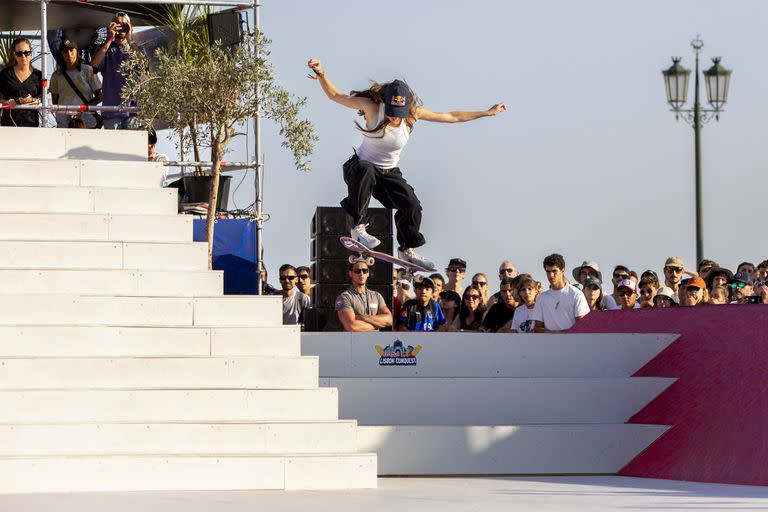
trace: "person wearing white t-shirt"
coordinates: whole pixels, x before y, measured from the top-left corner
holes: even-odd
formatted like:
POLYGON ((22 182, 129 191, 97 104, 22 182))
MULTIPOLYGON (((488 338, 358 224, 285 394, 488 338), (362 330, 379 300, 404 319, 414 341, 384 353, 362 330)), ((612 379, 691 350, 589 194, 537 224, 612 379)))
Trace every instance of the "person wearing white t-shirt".
POLYGON ((540 294, 537 299, 531 316, 535 323, 534 332, 542 333, 563 331, 569 329, 579 320, 590 312, 588 303, 582 292, 575 287, 567 283, 564 275, 565 267, 564 258, 559 254, 551 254, 544 259, 543 265, 550 285, 550 289, 540 294))
POLYGON ((520 279, 517 288, 522 304, 516 308, 513 316, 511 328, 513 332, 522 333, 530 333, 534 332, 535 322, 533 315, 537 297, 541 287, 540 283, 536 282, 533 278, 527 276, 520 279))

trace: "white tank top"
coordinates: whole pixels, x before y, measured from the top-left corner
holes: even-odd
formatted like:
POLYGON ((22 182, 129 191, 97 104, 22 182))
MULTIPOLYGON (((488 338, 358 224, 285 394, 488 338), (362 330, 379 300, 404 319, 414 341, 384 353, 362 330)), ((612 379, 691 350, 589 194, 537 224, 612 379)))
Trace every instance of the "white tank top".
MULTIPOLYGON (((406 119, 403 119, 398 127, 387 126, 384 130, 384 136, 381 138, 381 132, 373 133, 363 133, 363 141, 356 151, 359 159, 368 161, 381 168, 386 169, 397 167, 402 150, 409 140, 410 132, 407 125, 406 119)), ((384 117, 384 104, 382 103, 379 108, 378 116, 366 129, 374 129, 384 117)))

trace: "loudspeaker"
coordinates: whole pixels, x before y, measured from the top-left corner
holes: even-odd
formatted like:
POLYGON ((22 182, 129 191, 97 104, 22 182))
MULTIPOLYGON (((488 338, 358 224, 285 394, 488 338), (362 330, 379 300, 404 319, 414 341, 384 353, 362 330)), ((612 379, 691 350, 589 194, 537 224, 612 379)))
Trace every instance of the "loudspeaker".
MULTIPOLYGON (((337 297, 344 291, 349 288, 349 284, 316 284, 311 291, 313 307, 320 309, 329 308, 334 310, 337 297)), ((388 308, 392 311, 392 287, 390 283, 386 285, 375 285, 367 286, 368 289, 378 292, 383 295, 388 308)))
MULTIPOLYGON (((348 259, 341 260, 335 259, 319 259, 311 264, 311 269, 313 277, 316 283, 327 284, 344 284, 349 287, 350 281, 348 272, 349 264, 348 259)), ((367 285, 391 285, 392 281, 392 264, 380 261, 376 261, 375 264, 369 267, 370 272, 367 285)))
MULTIPOLYGON (((326 235, 349 236, 352 228, 352 218, 340 207, 318 207, 312 219, 310 231, 312 237, 316 237, 320 235, 326 235)), ((391 238, 392 232, 392 210, 384 208, 368 208, 369 223, 368 232, 373 235, 379 238, 391 238)))
MULTIPOLYGON (((340 235, 318 235, 311 240, 310 249, 310 261, 316 261, 322 259, 332 259, 348 261, 348 256, 355 254, 342 246, 339 240, 340 235)), ((393 240, 391 235, 378 235, 381 241, 380 245, 376 247, 376 251, 392 254, 393 248, 393 240)))
POLYGON ((219 42, 224 48, 242 43, 242 28, 240 12, 229 10, 207 15, 207 21, 211 44, 212 45, 219 42))
MULTIPOLYGON (((343 326, 339 320, 336 312, 334 308, 317 308, 316 310, 317 319, 317 323, 310 327, 317 327, 317 332, 343 332, 344 330, 343 326)), ((305 332, 306 330, 306 323, 305 325, 305 332)))

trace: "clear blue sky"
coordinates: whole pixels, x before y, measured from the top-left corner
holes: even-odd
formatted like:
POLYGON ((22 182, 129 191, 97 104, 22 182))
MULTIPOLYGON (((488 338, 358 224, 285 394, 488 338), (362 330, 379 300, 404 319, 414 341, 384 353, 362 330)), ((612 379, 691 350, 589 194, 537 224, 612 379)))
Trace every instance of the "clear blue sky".
MULTIPOLYGON (((667 255, 680 255, 690 267, 694 266, 693 130, 667 110, 661 72, 671 64, 670 55, 680 55, 688 68, 694 67, 690 41, 699 32, 705 42, 703 66, 709 67, 711 57, 722 56, 722 64, 733 70, 730 99, 720 122, 708 124, 703 131, 705 255, 733 269, 741 260, 759 261, 768 257, 763 226, 766 201, 766 156, 763 143, 768 106, 764 45, 768 2, 659 1, 635 2, 591 1, 481 2, 392 0, 388 2, 263 0, 262 29, 272 39, 271 58, 281 85, 308 100, 305 115, 316 124, 320 139, 313 156, 311 174, 296 171, 272 124, 264 123, 263 149, 266 163, 265 210, 272 216, 264 232, 265 256, 273 283, 277 267, 286 261, 296 265, 309 263, 309 222, 316 205, 335 205, 346 194, 340 168, 361 138, 354 128, 355 113, 327 100, 317 83, 306 78, 306 60, 320 58, 330 79, 342 90, 366 87, 368 80, 406 79, 431 110, 480 110, 505 100, 509 111, 497 117, 452 126, 418 122, 401 160, 402 172, 418 193, 424 208, 423 230, 429 243, 421 251, 435 260, 441 271, 450 257, 459 256, 469 261, 469 271, 496 274, 499 262, 507 258, 542 280, 541 260, 547 253, 561 252, 570 268, 586 259, 596 259, 606 274, 619 262, 640 272, 648 268, 660 270, 667 255)), ((241 208, 254 200, 250 174, 234 196, 241 208)), ((245 143, 238 142, 229 160, 245 158, 245 143)))

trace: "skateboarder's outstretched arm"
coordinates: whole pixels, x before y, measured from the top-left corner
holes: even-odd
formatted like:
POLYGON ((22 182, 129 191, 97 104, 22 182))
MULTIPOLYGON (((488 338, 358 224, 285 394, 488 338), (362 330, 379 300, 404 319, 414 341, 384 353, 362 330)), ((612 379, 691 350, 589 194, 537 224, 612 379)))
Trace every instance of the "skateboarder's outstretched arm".
POLYGON ((498 103, 484 111, 463 111, 441 112, 434 112, 423 107, 416 107, 415 112, 415 116, 417 120, 445 123, 453 123, 470 121, 484 117, 494 116, 506 110, 506 105, 503 103, 498 103))
POLYGON ((336 87, 328 78, 322 68, 319 60, 315 59, 310 59, 307 66, 316 74, 307 76, 311 79, 318 80, 323 90, 329 99, 346 107, 361 111, 365 114, 366 120, 374 118, 378 111, 378 105, 369 99, 364 97, 354 96, 342 93, 336 87))

